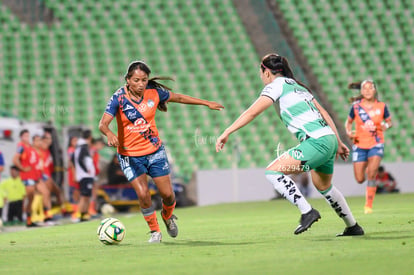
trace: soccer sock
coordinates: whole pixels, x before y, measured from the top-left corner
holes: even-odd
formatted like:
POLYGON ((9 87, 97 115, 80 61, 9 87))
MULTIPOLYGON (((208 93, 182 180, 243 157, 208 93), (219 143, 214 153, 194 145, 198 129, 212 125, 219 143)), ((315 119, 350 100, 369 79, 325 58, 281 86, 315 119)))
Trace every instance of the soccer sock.
POLYGON ((31 217, 31 213, 27 213, 26 216, 27 214, 26 222, 29 226, 30 225, 32 224, 31 217))
POLYGON ((366 194, 366 202, 365 206, 371 208, 372 208, 374 197, 375 199, 376 190, 377 188, 375 180, 369 180, 367 181, 366 194))
POLYGON ((164 200, 162 203, 162 209, 161 213, 164 220, 166 220, 170 219, 174 210, 176 205, 176 202, 175 199, 171 205, 168 205, 164 204, 164 200))
POLYGON ((325 198, 326 200, 335 211, 340 218, 342 218, 348 228, 349 227, 356 225, 356 221, 352 214, 352 213, 342 193, 332 185, 328 188, 328 189, 323 191, 319 191, 325 198))
POLYGON ((308 213, 312 208, 305 198, 301 193, 299 189, 293 180, 289 177, 280 172, 272 171, 267 170, 265 173, 268 180, 281 195, 293 204, 297 206, 302 214, 308 213))
POLYGON ((142 208, 141 211, 151 231, 151 232, 156 231, 156 232, 160 232, 159 224, 158 223, 156 213, 153 207, 149 207, 151 208, 142 208))
POLYGON ((88 218, 88 213, 86 212, 82 212, 80 215, 80 220, 87 220, 88 218))
POLYGON ((96 209, 96 205, 95 200, 91 200, 90 202, 89 209, 88 211, 90 215, 95 215, 97 214, 96 209))
POLYGON ((53 217, 52 216, 49 209, 45 207, 43 209, 45 219, 49 218, 53 217))

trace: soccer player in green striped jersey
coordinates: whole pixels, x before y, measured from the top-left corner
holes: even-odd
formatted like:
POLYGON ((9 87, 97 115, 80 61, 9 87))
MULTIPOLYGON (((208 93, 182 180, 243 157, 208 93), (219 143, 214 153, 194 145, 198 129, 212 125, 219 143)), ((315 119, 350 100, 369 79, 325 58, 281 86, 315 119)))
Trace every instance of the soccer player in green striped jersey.
POLYGON ((300 142, 298 146, 290 149, 270 163, 266 169, 266 177, 280 194, 293 204, 297 206, 301 213, 300 224, 293 233, 299 234, 307 230, 315 222, 321 218, 319 212, 310 205, 289 175, 302 172, 311 171, 312 181, 315 186, 346 225, 345 231, 337 236, 344 236, 363 235, 364 231, 357 223, 342 193, 332 185, 333 168, 335 159, 338 155, 345 160, 349 157, 349 148, 342 142, 332 119, 327 112, 317 101, 313 96, 309 88, 295 79, 287 59, 276 54, 269 54, 263 57, 260 67, 260 76, 265 86, 257 100, 230 126, 224 132, 217 140, 216 151, 222 150, 230 135, 250 122, 267 108, 274 105, 283 123, 287 128, 300 142))

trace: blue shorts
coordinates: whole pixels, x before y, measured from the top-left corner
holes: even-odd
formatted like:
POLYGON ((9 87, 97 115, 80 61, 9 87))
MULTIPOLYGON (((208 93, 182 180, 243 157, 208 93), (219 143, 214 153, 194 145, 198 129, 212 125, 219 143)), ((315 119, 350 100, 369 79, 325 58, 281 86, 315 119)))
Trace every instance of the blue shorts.
POLYGON ((378 144, 373 147, 369 149, 362 149, 358 147, 355 145, 353 145, 352 160, 354 162, 367 162, 369 157, 378 156, 382 158, 383 158, 384 154, 384 144, 378 144))
POLYGON ((151 154, 144 156, 135 157, 131 156, 126 156, 118 154, 118 158, 120 163, 121 168, 128 181, 131 181, 143 174, 147 174, 153 178, 168 175, 170 174, 170 169, 168 160, 166 152, 164 146, 161 146, 157 151, 151 154))
POLYGON ((38 181, 36 180, 30 179, 26 179, 28 180, 23 180, 24 185, 27 186, 35 186, 38 181))
POLYGON ((48 181, 48 179, 51 178, 47 175, 43 173, 42 174, 42 180, 44 181, 48 181))

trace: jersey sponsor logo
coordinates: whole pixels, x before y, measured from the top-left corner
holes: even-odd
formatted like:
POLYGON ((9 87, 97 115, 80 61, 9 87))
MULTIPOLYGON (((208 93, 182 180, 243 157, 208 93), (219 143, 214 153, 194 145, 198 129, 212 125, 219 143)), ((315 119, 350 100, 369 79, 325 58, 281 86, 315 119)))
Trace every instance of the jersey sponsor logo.
POLYGON ((370 132, 374 132, 376 131, 376 127, 373 121, 369 119, 367 120, 366 120, 363 126, 362 125, 363 129, 364 129, 370 132))
POLYGON ((293 151, 292 149, 292 154, 295 159, 302 159, 304 157, 303 152, 299 149, 294 149, 293 151))
POLYGON ((288 78, 286 78, 285 81, 286 84, 292 85, 296 84, 296 81, 292 79, 288 78))
POLYGON ((129 112, 127 115, 128 118, 131 119, 136 119, 137 117, 137 112, 135 111, 133 112, 129 112))
MULTIPOLYGON (((293 200, 295 204, 302 196, 297 193, 296 187, 295 183, 291 180, 288 179, 283 175, 276 179, 280 182, 282 182, 289 196, 293 196, 293 200)), ((285 193, 281 196, 285 197, 288 195, 285 193)))
POLYGON ((131 105, 127 104, 126 105, 124 108, 124 112, 125 111, 129 110, 134 109, 131 105))
POLYGON ((358 113, 362 121, 365 121, 369 119, 369 115, 361 108, 358 113))
POLYGON ((330 196, 326 196, 327 201, 329 202, 331 206, 337 213, 340 218, 342 218, 348 216, 344 213, 343 212, 341 206, 337 203, 339 202, 334 201, 334 199, 330 196))
POLYGON ((147 123, 145 119, 141 118, 137 119, 136 119, 134 123, 134 127, 133 127, 135 131, 140 132, 140 133, 145 132, 149 129, 150 125, 151 124, 147 123))

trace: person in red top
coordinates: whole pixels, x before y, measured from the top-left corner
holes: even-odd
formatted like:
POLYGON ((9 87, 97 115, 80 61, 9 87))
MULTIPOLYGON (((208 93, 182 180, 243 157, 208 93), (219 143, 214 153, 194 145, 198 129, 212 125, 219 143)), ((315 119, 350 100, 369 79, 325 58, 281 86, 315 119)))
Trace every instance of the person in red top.
POLYGON ((372 213, 372 206, 376 191, 376 184, 375 180, 378 169, 384 154, 384 132, 392 126, 391 116, 385 103, 378 100, 377 91, 375 84, 373 80, 365 80, 360 83, 351 83, 348 88, 356 88, 360 89, 360 94, 357 98, 353 98, 353 103, 347 120, 345 125, 348 137, 353 141, 353 149, 352 158, 354 170, 354 174, 356 181, 360 184, 365 183, 365 172, 367 175, 366 200, 364 211, 367 214, 372 213), (355 130, 352 130, 353 122, 355 122, 355 130))
POLYGON ((390 172, 385 171, 385 168, 381 165, 378 169, 378 173, 376 177, 377 191, 377 193, 397 193, 400 191, 397 187, 397 183, 393 176, 392 176, 390 172))
MULTIPOLYGON (((100 172, 99 161, 100 163, 100 156, 99 151, 103 149, 105 145, 105 143, 102 138, 94 138, 93 140, 92 138, 92 143, 90 149, 90 154, 92 158, 96 176, 94 177, 98 177, 100 172)), ((96 202, 97 188, 97 184, 95 181, 94 184, 92 191, 92 196, 90 200, 89 208, 88 212, 90 216, 95 216, 97 215, 96 202)))
POLYGON ((109 101, 99 124, 99 129, 107 138, 109 146, 117 147, 119 161, 124 174, 135 190, 138 196, 142 214, 147 222, 151 231, 150 243, 158 243, 162 241, 162 236, 155 211, 152 205, 147 179, 147 175, 151 176, 158 188, 163 201, 161 215, 166 226, 168 234, 172 237, 176 237, 179 231, 175 222, 176 218, 173 212, 176 203, 170 177, 170 169, 166 153, 158 132, 155 121, 155 116, 157 107, 160 111, 167 111, 167 102, 174 102, 183 104, 204 105, 213 110, 220 110, 225 107, 218 103, 171 92, 169 88, 156 81, 171 79, 157 77, 149 79, 151 71, 147 64, 141 61, 135 61, 129 65, 125 76, 126 84, 115 92, 109 101), (110 130, 109 125, 115 116, 119 130, 117 135, 110 130))
POLYGON ((52 155, 50 151, 50 147, 53 141, 52 139, 52 135, 49 131, 45 131, 42 137, 40 147, 38 151, 40 157, 43 161, 43 170, 42 177, 46 185, 50 192, 53 192, 56 196, 58 205, 61 206, 62 211, 64 209, 63 204, 64 201, 62 192, 60 188, 53 179, 54 166, 53 159, 52 155))
POLYGON ((80 216, 80 214, 78 210, 78 205, 80 197, 80 187, 78 182, 76 181, 75 176, 74 164, 72 162, 72 157, 75 151, 76 146, 78 138, 77 136, 72 136, 70 137, 69 138, 69 142, 67 150, 68 162, 68 166, 67 170, 69 190, 69 200, 71 204, 72 212, 72 220, 77 220, 80 216))
POLYGON ((48 179, 45 173, 45 160, 47 157, 43 149, 43 141, 40 135, 34 134, 33 139, 32 146, 35 151, 37 155, 38 161, 35 169, 36 169, 39 178, 36 185, 36 189, 42 196, 43 203, 44 221, 51 221, 53 217, 51 211, 52 204, 51 202, 50 191, 46 183, 48 179))
POLYGON ((30 141, 30 135, 28 130, 26 128, 20 132, 20 141, 17 146, 17 151, 13 158, 12 162, 20 171, 20 177, 24 184, 26 189, 26 195, 28 200, 25 206, 25 212, 27 216, 26 223, 27 227, 37 226, 37 224, 31 221, 31 209, 32 203, 36 189, 36 186, 41 178, 41 174, 37 168, 39 161, 39 157, 35 149, 31 146, 30 141))

